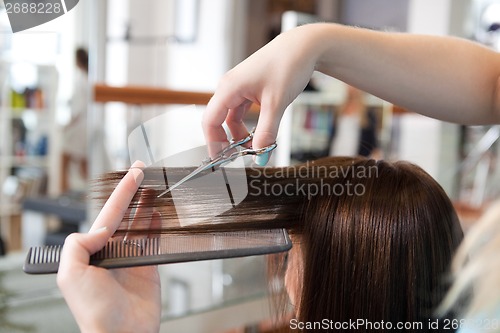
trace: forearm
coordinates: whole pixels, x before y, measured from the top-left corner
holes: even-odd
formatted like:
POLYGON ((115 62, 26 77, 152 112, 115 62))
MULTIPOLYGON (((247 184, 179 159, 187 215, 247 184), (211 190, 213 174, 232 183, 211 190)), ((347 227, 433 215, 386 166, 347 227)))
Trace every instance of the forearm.
POLYGON ((391 102, 418 113, 442 120, 468 124, 500 123, 499 79, 500 75, 500 55, 486 48, 471 42, 455 38, 379 32, 331 24, 319 24, 308 27, 315 51, 316 70, 332 76, 391 102))

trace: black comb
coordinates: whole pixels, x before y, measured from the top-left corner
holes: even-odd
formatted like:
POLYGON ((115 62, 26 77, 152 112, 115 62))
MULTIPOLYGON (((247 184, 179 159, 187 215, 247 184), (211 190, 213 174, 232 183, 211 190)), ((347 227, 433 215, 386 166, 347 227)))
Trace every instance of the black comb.
MULTIPOLYGON (((126 241, 113 239, 109 240, 105 247, 90 257, 90 265, 106 268, 120 268, 149 265, 154 265, 195 261, 261 255, 288 251, 292 245, 285 229, 271 229, 269 230, 226 232, 191 234, 165 234, 152 238, 137 239, 126 241)), ((30 274, 44 274, 57 273, 63 245, 55 246, 31 247, 28 253, 23 268, 24 272, 30 274)))

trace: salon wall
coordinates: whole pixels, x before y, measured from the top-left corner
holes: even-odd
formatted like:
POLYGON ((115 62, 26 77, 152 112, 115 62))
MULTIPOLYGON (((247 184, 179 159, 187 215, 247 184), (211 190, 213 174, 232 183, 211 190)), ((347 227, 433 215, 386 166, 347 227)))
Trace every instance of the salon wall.
POLYGON ((467 17, 472 1, 470 0, 409 0, 407 32, 438 35, 444 35, 467 36, 466 26, 467 17))
MULTIPOLYGON (((108 32, 111 37, 108 41, 108 49, 114 45, 126 46, 127 66, 126 70, 127 74, 126 80, 128 84, 167 86, 173 89, 203 91, 210 91, 214 90, 220 76, 224 73, 235 63, 234 58, 241 59, 243 56, 238 46, 242 39, 239 27, 244 25, 245 17, 244 13, 246 1, 210 0, 189 1, 195 5, 179 12, 181 0, 148 0, 146 7, 143 0, 108 0, 108 32), (177 23, 188 22, 189 27, 177 23), (186 37, 186 30, 190 30, 186 37)), ((112 66, 117 57, 108 57, 108 66, 112 66)), ((114 73, 107 72, 107 80, 113 80, 114 73)))
POLYGON ((341 3, 340 10, 341 23, 358 26, 366 27, 376 29, 400 31, 406 31, 408 14, 409 0, 401 0, 397 1, 387 0, 345 0, 341 3))
POLYGON ((340 2, 339 9, 339 17, 341 23, 385 30, 392 30, 396 31, 440 35, 445 35, 450 34, 458 36, 467 36, 466 24, 472 0, 402 0, 398 1, 384 0, 345 0, 340 2))
POLYGON ((239 60, 245 56, 241 53, 243 41, 243 28, 245 24, 245 1, 219 0, 201 0, 200 2, 198 26, 196 40, 186 43, 171 43, 168 48, 168 60, 166 78, 167 85, 175 89, 186 90, 213 91, 220 77, 235 64, 235 57, 239 60))
MULTIPOLYGON (((458 165, 459 126, 415 114, 402 117, 400 123, 400 137, 398 158, 413 162, 419 165, 440 182, 447 193, 453 194, 455 171, 458 165)), ((437 35, 452 35, 466 38, 469 34, 467 29, 468 15, 471 4, 471 0, 410 0, 408 7, 408 20, 407 31, 411 33, 437 35)))
MULTIPOLYGON (((220 77, 235 64, 245 58, 244 49, 241 45, 245 42, 243 31, 247 1, 216 0, 148 0, 146 4, 143 0, 107 0, 106 35, 104 43, 105 57, 103 62, 105 82, 112 85, 139 85, 165 87, 176 90, 203 91, 214 91, 220 77), (195 5, 191 7, 187 3, 195 5)), ((104 114, 106 149, 109 161, 104 168, 111 169, 121 168, 130 163, 126 145, 128 133, 141 122, 165 112, 165 106, 157 106, 141 108, 109 103, 104 114)), ((196 111, 170 110, 167 117, 162 142, 169 154, 203 144, 204 140, 200 124, 203 107, 199 107, 196 111)))

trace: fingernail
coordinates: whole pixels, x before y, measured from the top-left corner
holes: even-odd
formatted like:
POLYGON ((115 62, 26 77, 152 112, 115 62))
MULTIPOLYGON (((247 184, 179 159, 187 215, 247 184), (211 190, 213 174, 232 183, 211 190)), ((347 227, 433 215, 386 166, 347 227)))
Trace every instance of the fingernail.
POLYGON ((142 182, 144 175, 143 171, 142 170, 145 166, 143 162, 141 161, 135 161, 132 165, 129 171, 133 176, 136 183, 138 183, 142 182))
POLYGON ((107 226, 105 226, 94 230, 90 230, 89 233, 96 234, 105 232, 108 229, 107 226))
POLYGON ((269 159, 269 153, 267 152, 255 156, 254 158, 254 162, 258 165, 260 166, 264 166, 268 163, 269 159))

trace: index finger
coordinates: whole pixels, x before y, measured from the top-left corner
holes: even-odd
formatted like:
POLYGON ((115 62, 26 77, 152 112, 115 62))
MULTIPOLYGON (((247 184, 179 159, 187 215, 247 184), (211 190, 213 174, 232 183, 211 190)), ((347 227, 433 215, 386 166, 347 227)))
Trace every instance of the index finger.
POLYGON ((140 161, 136 161, 131 167, 129 171, 119 183, 107 201, 95 220, 89 232, 106 227, 110 235, 114 233, 120 224, 129 205, 144 177, 142 168, 145 167, 144 163, 140 161))
MULTIPOLYGON (((228 118, 230 110, 235 110, 242 106, 248 105, 250 101, 242 96, 238 93, 231 90, 225 90, 221 92, 219 87, 217 92, 211 98, 203 115, 202 125, 209 152, 211 156, 220 152, 221 148, 227 146, 228 141, 226 132, 222 126, 223 124, 228 118)), ((245 130, 244 136, 249 133, 245 130)), ((231 133, 234 135, 238 133, 231 133)))
POLYGON ((217 93, 212 96, 203 115, 203 122, 202 124, 206 141, 207 143, 214 142, 222 142, 227 141, 227 136, 222 126, 229 112, 229 108, 221 101, 220 101, 217 93))

